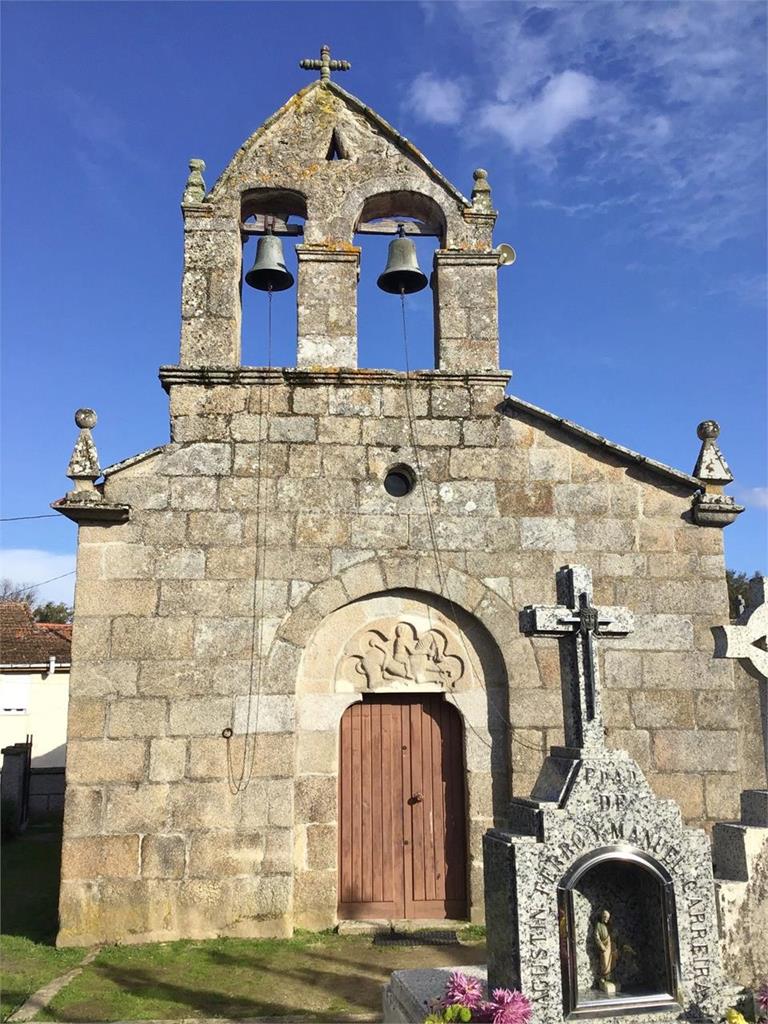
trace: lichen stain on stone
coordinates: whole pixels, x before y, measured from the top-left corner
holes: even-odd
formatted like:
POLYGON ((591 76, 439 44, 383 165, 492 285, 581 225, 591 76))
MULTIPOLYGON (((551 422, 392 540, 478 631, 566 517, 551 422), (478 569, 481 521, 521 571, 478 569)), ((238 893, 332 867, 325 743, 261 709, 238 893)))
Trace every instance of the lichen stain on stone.
POLYGON ((313 177, 320 169, 321 165, 316 162, 303 167, 296 165, 295 170, 296 175, 299 179, 313 177))
POLYGON ((323 245, 331 251, 354 253, 360 253, 360 248, 349 241, 341 239, 329 238, 324 241, 323 245))

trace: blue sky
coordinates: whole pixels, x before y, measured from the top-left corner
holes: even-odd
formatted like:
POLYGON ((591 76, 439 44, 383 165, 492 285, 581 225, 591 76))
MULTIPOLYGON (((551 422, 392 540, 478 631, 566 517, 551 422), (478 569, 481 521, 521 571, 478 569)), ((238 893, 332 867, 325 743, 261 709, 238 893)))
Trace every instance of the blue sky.
MULTIPOLYGON (((42 515, 68 485, 64 472, 76 434, 72 416, 77 406, 92 405, 100 415, 95 434, 103 465, 168 440, 167 399, 155 377, 158 365, 177 361, 182 231, 179 202, 191 156, 204 158, 209 187, 245 138, 311 76, 297 67, 299 58, 317 56, 323 41, 354 66, 337 79, 411 139, 467 195, 475 166, 487 168, 499 217, 495 240, 514 244, 519 261, 499 274, 503 365, 513 371, 511 392, 680 469, 691 471, 697 454, 696 424, 711 416, 721 422, 721 446, 737 478, 730 490, 748 509, 726 533, 727 564, 736 569, 767 571, 765 91, 766 29, 762 2, 691 3, 99 3, 5 3, 2 10, 3 418, 3 516, 42 515)), ((3 524, 4 575, 34 583, 71 569, 76 529, 61 517, 3 524)), ((362 365, 402 367, 397 303, 374 288, 386 254, 384 240, 367 240, 363 256, 360 308, 362 365)), ((275 361, 291 365, 295 353, 294 290, 276 297, 275 361)), ((410 331, 418 365, 431 365, 431 311, 426 292, 412 300, 410 331)), ((264 363, 264 310, 260 295, 247 296, 244 361, 264 363)), ((44 597, 69 597, 71 577, 44 589, 44 597)), ((429 264, 431 244, 422 241, 422 266, 429 264)))

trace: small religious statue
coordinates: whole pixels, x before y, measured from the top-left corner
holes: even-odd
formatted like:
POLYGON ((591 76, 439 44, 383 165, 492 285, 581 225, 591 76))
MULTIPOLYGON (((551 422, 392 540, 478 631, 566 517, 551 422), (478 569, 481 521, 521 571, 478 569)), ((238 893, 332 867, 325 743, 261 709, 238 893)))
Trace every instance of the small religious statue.
POLYGON ((609 995, 615 995, 619 990, 619 985, 612 977, 615 968, 619 958, 619 951, 616 939, 609 927, 610 913, 607 909, 603 909, 599 914, 594 929, 594 939, 598 951, 599 967, 598 988, 609 995))

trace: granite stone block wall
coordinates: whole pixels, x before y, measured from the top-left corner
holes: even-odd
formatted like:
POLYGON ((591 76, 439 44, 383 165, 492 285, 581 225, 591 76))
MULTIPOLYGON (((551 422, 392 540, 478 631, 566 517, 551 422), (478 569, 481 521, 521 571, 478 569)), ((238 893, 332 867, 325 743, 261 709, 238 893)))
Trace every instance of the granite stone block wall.
POLYGON ((462 375, 415 375, 410 383, 417 451, 405 411, 405 381, 401 375, 358 370, 358 382, 329 383, 324 375, 289 373, 265 385, 171 385, 172 444, 107 475, 105 497, 132 505, 129 523, 80 527, 71 691, 60 943, 71 944, 225 934, 287 934, 296 921, 313 927, 333 923, 336 903, 336 800, 338 697, 329 693, 327 729, 303 719, 299 679, 302 656, 328 615, 369 595, 408 592, 449 599, 480 625, 502 654, 510 762, 490 768, 487 800, 477 778, 478 823, 470 831, 477 873, 481 831, 502 813, 490 797, 493 780, 515 796, 529 793, 548 747, 563 739, 558 641, 521 635, 517 613, 525 604, 554 602, 554 570, 573 561, 593 568, 596 602, 627 605, 635 613, 635 633, 600 642, 608 741, 639 761, 657 795, 677 799, 689 824, 735 815, 740 789, 763 785, 757 687, 729 661, 713 661, 711 628, 728 617, 721 531, 692 525, 690 489, 503 404, 503 382, 462 375), (415 467, 420 485, 403 498, 390 497, 382 487, 385 471, 400 462, 415 467), (265 583, 252 590, 257 523, 266 529, 265 583), (251 671, 254 609, 263 626, 261 673, 251 671), (254 678, 259 680, 258 736, 252 737, 254 678), (250 784, 233 791, 243 771, 250 784))

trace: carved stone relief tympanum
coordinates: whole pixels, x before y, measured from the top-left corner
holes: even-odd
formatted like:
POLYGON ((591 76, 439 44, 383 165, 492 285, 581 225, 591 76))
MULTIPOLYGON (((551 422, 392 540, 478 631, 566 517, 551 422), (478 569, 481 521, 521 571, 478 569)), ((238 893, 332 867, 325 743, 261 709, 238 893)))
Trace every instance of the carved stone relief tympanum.
POLYGON ((346 645, 337 664, 335 681, 337 690, 351 689, 388 690, 413 687, 435 689, 451 689, 464 677, 466 660, 457 652, 461 650, 460 642, 443 627, 438 628, 426 622, 416 624, 410 621, 389 619, 380 621, 357 632, 346 645))

